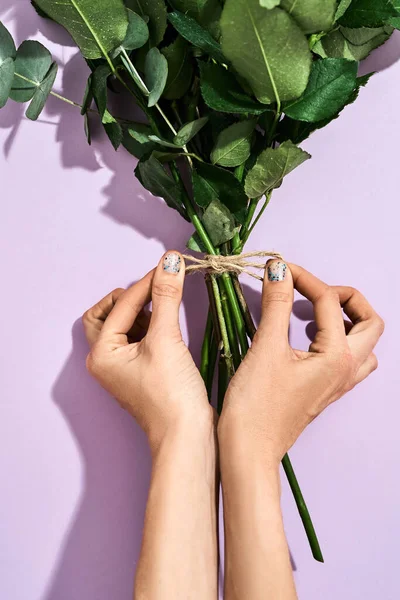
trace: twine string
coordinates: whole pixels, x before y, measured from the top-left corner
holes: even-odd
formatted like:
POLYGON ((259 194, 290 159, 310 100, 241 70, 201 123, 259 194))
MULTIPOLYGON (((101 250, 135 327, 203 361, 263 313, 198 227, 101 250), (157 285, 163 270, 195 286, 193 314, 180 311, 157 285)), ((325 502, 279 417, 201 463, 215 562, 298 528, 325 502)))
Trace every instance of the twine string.
POLYGON ((282 254, 272 251, 254 251, 236 255, 211 255, 207 254, 200 258, 190 255, 183 254, 184 260, 191 262, 186 268, 186 272, 191 273, 196 272, 207 272, 217 274, 221 274, 225 272, 232 272, 238 274, 245 273, 254 278, 263 281, 263 277, 249 269, 260 270, 265 270, 265 261, 259 262, 253 259, 264 257, 271 257, 283 260, 282 254))

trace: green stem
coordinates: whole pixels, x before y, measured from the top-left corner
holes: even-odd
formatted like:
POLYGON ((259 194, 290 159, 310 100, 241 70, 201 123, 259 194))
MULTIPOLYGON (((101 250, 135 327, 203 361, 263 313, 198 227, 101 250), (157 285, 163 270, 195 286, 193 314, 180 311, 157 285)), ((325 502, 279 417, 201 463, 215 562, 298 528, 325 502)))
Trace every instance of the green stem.
POLYGON ((242 316, 240 306, 235 292, 230 273, 224 272, 221 276, 222 281, 224 285, 228 298, 232 312, 233 317, 237 331, 242 353, 242 357, 246 353, 249 347, 248 341, 245 328, 245 324, 242 316))
POLYGON ((253 231, 253 230, 256 225, 264 212, 270 201, 272 193, 272 191, 271 191, 267 193, 266 198, 262 207, 254 220, 251 225, 247 230, 242 238, 242 248, 253 231))
POLYGON ((211 310, 209 310, 207 320, 204 338, 201 351, 201 357, 200 372, 206 386, 208 398, 211 399, 211 393, 217 353, 217 346, 213 330, 213 319, 211 310))
POLYGON ((253 321, 239 281, 238 277, 233 274, 232 279, 233 283, 242 313, 246 328, 247 334, 252 340, 256 332, 256 328, 253 321))
POLYGON ((259 201, 258 197, 250 200, 250 202, 247 213, 245 221, 241 229, 240 233, 240 237, 242 241, 240 245, 237 249, 236 253, 240 253, 247 239, 247 234, 249 226, 254 214, 259 201))
POLYGON ((234 324, 232 318, 231 312, 226 292, 220 281, 219 289, 220 289, 221 300, 228 336, 229 341, 232 353, 235 370, 239 367, 241 360, 241 356, 240 352, 234 324))
POLYGON ((324 562, 324 560, 317 536, 306 504, 291 463, 288 453, 282 458, 282 464, 293 495, 306 532, 307 537, 312 551, 313 557, 320 562, 324 562))
POLYGON ((218 321, 220 330, 223 347, 223 355, 225 359, 227 370, 228 375, 229 379, 233 376, 235 371, 232 356, 226 323, 224 317, 221 297, 217 281, 215 276, 211 275, 210 277, 213 294, 215 300, 215 304, 218 321))

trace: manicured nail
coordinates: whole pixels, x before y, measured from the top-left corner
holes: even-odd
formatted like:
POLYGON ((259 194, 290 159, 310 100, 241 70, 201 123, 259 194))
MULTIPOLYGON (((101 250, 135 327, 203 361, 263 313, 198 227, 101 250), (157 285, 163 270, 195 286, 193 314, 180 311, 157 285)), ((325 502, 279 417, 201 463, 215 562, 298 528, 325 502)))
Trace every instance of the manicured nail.
POLYGON ((179 254, 171 252, 171 253, 166 254, 163 260, 163 270, 169 273, 171 273, 175 274, 179 273, 181 265, 181 258, 179 254))
POLYGON ((269 281, 283 281, 285 278, 287 270, 287 264, 281 261, 274 261, 267 265, 267 273, 269 281))

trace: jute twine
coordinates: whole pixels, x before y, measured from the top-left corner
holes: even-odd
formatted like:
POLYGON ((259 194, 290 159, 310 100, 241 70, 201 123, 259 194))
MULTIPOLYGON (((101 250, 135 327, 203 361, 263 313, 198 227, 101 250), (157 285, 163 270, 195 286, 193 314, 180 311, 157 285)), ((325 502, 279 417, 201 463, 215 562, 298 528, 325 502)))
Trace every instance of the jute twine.
POLYGON ((265 270, 265 261, 259 262, 253 259, 264 257, 271 257, 283 260, 282 254, 272 251, 259 251, 255 252, 249 252, 237 255, 205 255, 202 259, 191 255, 182 255, 186 261, 192 262, 186 268, 186 272, 207 272, 215 274, 221 274, 225 272, 232 272, 238 274, 245 273, 254 278, 263 281, 263 277, 249 269, 261 270, 265 270))

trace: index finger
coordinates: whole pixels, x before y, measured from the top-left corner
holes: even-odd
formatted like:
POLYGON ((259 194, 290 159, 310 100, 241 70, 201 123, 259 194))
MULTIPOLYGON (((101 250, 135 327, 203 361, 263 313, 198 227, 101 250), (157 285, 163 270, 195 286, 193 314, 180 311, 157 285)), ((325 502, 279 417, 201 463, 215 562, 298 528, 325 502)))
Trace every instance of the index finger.
POLYGON ((366 360, 373 350, 384 330, 384 323, 382 319, 372 307, 363 295, 357 290, 351 287, 343 286, 335 286, 332 288, 338 295, 340 303, 345 313, 354 325, 350 330, 348 334, 348 338, 349 344, 353 352, 360 361, 366 360))
POLYGON ((298 292, 313 303, 315 320, 318 330, 328 334, 328 340, 336 344, 345 342, 345 332, 341 307, 337 293, 333 291, 331 287, 298 265, 290 264, 290 268, 293 277, 294 287, 298 292))
POLYGON ((154 271, 154 269, 144 277, 121 294, 106 320, 101 332, 101 338, 112 336, 122 336, 123 343, 127 343, 127 335, 133 326, 137 317, 144 306, 150 302, 151 298, 151 288, 154 271))

